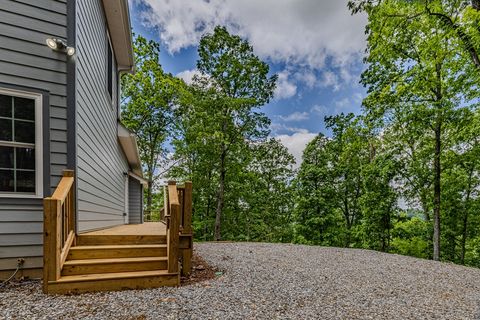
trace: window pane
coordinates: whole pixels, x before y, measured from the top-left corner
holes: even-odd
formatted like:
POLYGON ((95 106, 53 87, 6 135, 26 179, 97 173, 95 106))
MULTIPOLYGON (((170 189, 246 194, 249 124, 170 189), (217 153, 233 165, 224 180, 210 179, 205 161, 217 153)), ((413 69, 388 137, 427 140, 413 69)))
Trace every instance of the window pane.
POLYGON ((16 168, 19 169, 35 169, 35 149, 31 148, 16 148, 16 168))
POLYGON ((35 101, 32 99, 15 97, 14 100, 14 118, 18 119, 35 120, 35 101))
POLYGON ((0 192, 14 192, 14 174, 13 170, 0 170, 0 192))
POLYGON ((0 116, 3 117, 12 117, 12 97, 10 96, 4 95, 0 95, 0 116))
POLYGON ((35 174, 34 172, 26 171, 21 171, 17 170, 16 172, 17 184, 17 192, 35 192, 35 174))
POLYGON ((0 147, 0 168, 14 168, 14 148, 12 147, 0 147))
POLYGON ((15 141, 18 142, 31 143, 35 143, 35 123, 31 122, 19 121, 15 120, 15 141))
POLYGON ((12 141, 12 121, 7 119, 0 119, 0 140, 7 141, 12 141))

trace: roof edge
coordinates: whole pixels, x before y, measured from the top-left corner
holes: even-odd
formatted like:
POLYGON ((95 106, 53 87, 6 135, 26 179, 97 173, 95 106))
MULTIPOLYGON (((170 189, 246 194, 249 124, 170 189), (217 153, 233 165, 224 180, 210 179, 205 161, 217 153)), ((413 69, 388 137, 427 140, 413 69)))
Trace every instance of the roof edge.
POLYGON ((143 178, 142 164, 139 153, 137 142, 136 135, 119 122, 117 130, 118 139, 121 147, 127 159, 127 161, 131 168, 131 171, 136 175, 141 178, 143 178))
POLYGON ((127 71, 133 71, 134 62, 133 43, 133 38, 131 28, 129 9, 127 0, 102 0, 104 10, 111 41, 113 49, 119 70, 127 71))

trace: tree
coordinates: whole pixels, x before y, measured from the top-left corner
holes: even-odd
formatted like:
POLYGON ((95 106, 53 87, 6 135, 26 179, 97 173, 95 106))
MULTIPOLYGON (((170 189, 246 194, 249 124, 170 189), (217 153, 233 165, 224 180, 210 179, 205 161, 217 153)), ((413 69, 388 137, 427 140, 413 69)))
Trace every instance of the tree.
POLYGON ((363 245, 370 249, 375 249, 384 252, 388 252, 390 248, 391 232, 395 215, 398 212, 397 205, 398 196, 393 187, 395 177, 398 173, 397 162, 394 158, 394 154, 386 150, 388 147, 381 138, 373 136, 369 140, 371 150, 368 163, 362 165, 362 171, 363 191, 359 201, 362 213, 362 232, 364 235, 363 245))
POLYGON ((248 167, 249 179, 245 179, 246 190, 243 194, 244 199, 249 206, 245 213, 248 220, 253 217, 264 226, 257 234, 254 239, 272 242, 289 242, 292 238, 292 231, 290 227, 292 222, 292 213, 294 205, 293 192, 291 182, 294 176, 293 168, 294 158, 288 151, 286 147, 278 139, 270 138, 267 141, 251 145, 252 159, 248 167))
POLYGON ((353 227, 361 221, 362 217, 362 212, 360 204, 360 200, 364 191, 362 169, 369 159, 368 139, 362 127, 361 119, 355 117, 352 113, 346 115, 342 114, 325 118, 326 127, 332 130, 332 140, 329 147, 331 156, 329 165, 331 172, 328 181, 333 192, 329 199, 342 214, 344 218, 346 230, 345 246, 350 246, 352 242, 353 227))
POLYGON ((335 162, 330 149, 331 140, 322 134, 318 134, 311 142, 307 144, 302 156, 302 162, 297 174, 294 184, 296 197, 294 238, 294 242, 322 245, 343 246, 345 243, 345 238, 346 230, 343 216, 340 211, 336 209, 336 201, 332 201, 336 194, 332 184, 333 179, 332 174, 332 167, 335 162))
MULTIPOLYGON (((463 54, 468 55, 477 72, 480 72, 480 59, 479 55, 480 39, 480 0, 462 1, 451 0, 445 1, 430 1, 424 0, 418 2, 417 10, 412 16, 402 16, 405 20, 416 19, 423 15, 432 16, 438 20, 443 30, 450 33, 462 44, 463 54)), ((348 6, 354 14, 363 11, 369 11, 382 5, 381 1, 377 0, 349 0, 348 6)), ((394 13, 391 17, 395 17, 394 13)))
POLYGON ((369 18, 367 27, 368 39, 367 69, 362 75, 362 83, 367 86, 369 95, 363 102, 369 118, 383 118, 385 126, 394 123, 408 123, 407 130, 419 130, 421 139, 431 143, 433 150, 430 169, 433 185, 433 259, 440 260, 441 192, 442 160, 451 132, 457 130, 455 123, 460 109, 473 107, 473 101, 478 95, 475 83, 478 75, 472 72, 475 68, 474 63, 469 54, 465 52, 463 39, 452 29, 445 28, 445 22, 434 13, 448 12, 454 4, 437 1, 415 1, 411 2, 387 1, 378 2, 362 1, 356 9, 366 10, 369 18))
POLYGON ((136 72, 132 74, 122 74, 122 121, 126 127, 136 134, 139 147, 140 155, 148 183, 148 187, 146 191, 146 210, 152 210, 152 202, 155 183, 158 177, 158 171, 161 158, 166 156, 164 144, 167 139, 174 117, 174 107, 182 88, 182 82, 171 75, 164 72, 159 62, 159 44, 153 41, 147 41, 143 36, 137 36, 134 41, 134 48, 136 72))
POLYGON ((219 172, 218 187, 216 198, 215 239, 221 240, 221 219, 224 208, 225 194, 225 187, 228 170, 227 162, 233 146, 240 141, 247 140, 252 140, 266 137, 268 120, 263 114, 254 111, 254 109, 266 103, 272 98, 276 80, 276 76, 268 77, 269 68, 267 64, 263 62, 253 53, 253 49, 246 41, 235 35, 230 35, 225 27, 216 27, 213 33, 205 35, 200 41, 198 50, 199 56, 197 67, 203 76, 202 80, 197 79, 194 85, 197 91, 203 91, 202 98, 208 100, 207 104, 216 109, 214 115, 218 124, 213 135, 217 138, 219 150, 218 168, 219 172))

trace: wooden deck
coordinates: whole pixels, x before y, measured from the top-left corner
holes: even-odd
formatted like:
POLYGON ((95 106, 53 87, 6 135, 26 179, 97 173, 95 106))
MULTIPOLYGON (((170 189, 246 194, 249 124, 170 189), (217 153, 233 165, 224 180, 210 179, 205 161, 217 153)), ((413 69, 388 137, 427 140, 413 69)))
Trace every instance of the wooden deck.
POLYGON ((81 233, 81 235, 87 235, 91 236, 100 235, 155 235, 166 236, 167 231, 166 226, 163 222, 146 222, 142 224, 121 225, 113 227, 95 231, 81 233))
POLYGON ((192 246, 193 248, 191 221, 192 186, 189 182, 182 186, 177 187, 175 182, 169 182, 166 200, 166 222, 149 222, 133 225, 121 225, 100 230, 75 234, 74 179, 73 172, 69 171, 65 174, 53 196, 44 200, 44 284, 43 288, 45 293, 70 293, 150 288, 162 286, 177 286, 180 282, 180 274, 188 274, 191 269, 192 246))

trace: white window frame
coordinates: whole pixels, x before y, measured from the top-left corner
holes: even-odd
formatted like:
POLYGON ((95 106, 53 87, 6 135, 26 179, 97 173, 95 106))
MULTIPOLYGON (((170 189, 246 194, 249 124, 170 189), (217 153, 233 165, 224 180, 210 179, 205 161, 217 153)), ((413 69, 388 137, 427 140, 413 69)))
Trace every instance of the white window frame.
MULTIPOLYGON (((0 192, 0 198, 43 198, 43 186, 44 182, 43 171, 43 105, 43 94, 26 91, 13 89, 3 88, 0 87, 0 94, 23 98, 33 99, 35 102, 35 180, 36 182, 35 193, 13 192, 0 192)), ((1 141, 0 145, 4 146, 21 147, 27 145, 23 143, 9 142, 5 142, 1 141)))

